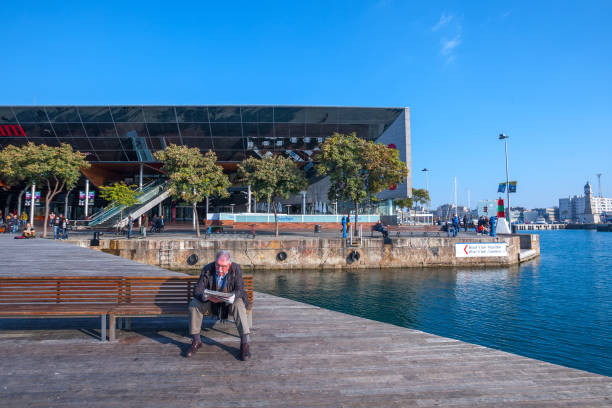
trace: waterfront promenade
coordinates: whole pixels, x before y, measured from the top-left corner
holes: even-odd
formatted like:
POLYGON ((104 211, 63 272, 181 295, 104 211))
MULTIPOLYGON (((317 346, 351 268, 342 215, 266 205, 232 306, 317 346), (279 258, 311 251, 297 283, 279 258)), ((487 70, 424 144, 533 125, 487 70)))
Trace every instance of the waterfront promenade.
MULTIPOLYGON (((181 357, 181 350, 188 345, 187 318, 133 318, 132 331, 121 331, 115 343, 102 343, 90 332, 98 330, 98 319, 0 319, 0 399, 3 407, 123 406, 140 407, 260 406, 265 407, 416 406, 523 407, 603 407, 612 404, 612 378, 568 368, 418 331, 348 315, 257 292, 254 304, 253 359, 244 363, 237 359, 239 341, 233 324, 212 327, 206 323, 203 333, 204 346, 191 360, 181 357)), ((16 254, 21 258, 20 269, 39 261, 37 256, 27 257, 30 249, 53 251, 64 262, 48 264, 45 273, 79 272, 83 257, 96 257, 100 271, 115 268, 117 274, 143 273, 142 267, 163 270, 65 243, 39 240, 19 241, 0 236, 0 247, 4 254, 16 254), (116 259, 123 262, 122 267, 102 265, 116 259)), ((3 275, 19 275, 18 271, 1 264, 0 271, 3 275)))

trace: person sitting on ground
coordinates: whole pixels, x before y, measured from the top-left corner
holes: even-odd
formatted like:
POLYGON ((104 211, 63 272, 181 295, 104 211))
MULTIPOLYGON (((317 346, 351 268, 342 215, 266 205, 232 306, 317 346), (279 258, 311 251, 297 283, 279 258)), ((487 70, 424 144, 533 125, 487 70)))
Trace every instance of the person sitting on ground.
POLYGON ((34 229, 28 221, 23 231, 23 236, 26 238, 35 238, 35 231, 34 229))
POLYGON ((200 335, 203 316, 212 316, 225 321, 230 313, 232 315, 241 339, 240 356, 243 361, 249 359, 251 355, 248 342, 250 332, 246 310, 249 305, 247 294, 244 288, 244 284, 240 265, 232 262, 230 251, 221 251, 217 254, 215 262, 206 265, 202 270, 201 275, 194 289, 194 297, 188 306, 189 318, 189 327, 192 343, 185 356, 190 357, 194 355, 202 345, 200 335), (234 304, 228 304, 222 300, 204 294, 205 289, 235 294, 234 304))

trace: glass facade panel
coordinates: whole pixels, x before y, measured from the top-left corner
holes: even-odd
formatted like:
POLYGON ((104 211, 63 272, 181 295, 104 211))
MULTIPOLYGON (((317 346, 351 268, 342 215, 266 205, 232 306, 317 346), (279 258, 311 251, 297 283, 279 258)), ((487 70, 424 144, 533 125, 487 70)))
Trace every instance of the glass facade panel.
POLYGON ((191 137, 187 138, 183 138, 183 143, 187 146, 191 148, 196 147, 201 149, 203 153, 207 152, 209 149, 213 149, 213 140, 209 137, 201 137, 193 138, 191 137))
POLYGON ((297 107, 274 107, 274 122, 279 123, 305 123, 305 108, 297 107))
POLYGON ((9 107, 0 107, 0 123, 17 123, 16 117, 15 116, 11 108, 9 107))
POLYGON ((273 107, 252 107, 242 107, 242 118, 243 122, 273 122, 274 116, 273 107))
POLYGON ((141 137, 148 137, 147 126, 143 123, 116 123, 115 126, 116 126, 117 134, 121 137, 128 137, 132 136, 141 137))
POLYGON ((79 116, 76 107, 47 107, 46 110, 47 113, 51 122, 80 122, 79 116))
POLYGON ((85 138, 87 137, 83 124, 79 123, 69 123, 64 125, 69 129, 72 138, 73 137, 80 137, 85 138))
POLYGON ((112 123, 88 123, 83 125, 85 129, 86 133, 89 138, 108 138, 113 137, 116 139, 117 135, 115 127, 112 123))
POLYGON ((96 151, 96 156, 98 156, 100 161, 105 161, 116 162, 125 161, 128 159, 127 158, 123 152, 124 151, 96 151))
POLYGON ((66 143, 72 145, 73 149, 81 151, 81 152, 88 151, 92 150, 92 147, 89 141, 89 139, 85 138, 77 138, 63 137, 59 137, 59 141, 62 143, 66 143))
POLYGON ((306 128, 304 124, 283 124, 275 123, 275 137, 306 137, 306 128))
POLYGON ((213 138, 213 145, 215 149, 226 150, 244 150, 243 139, 240 137, 225 137, 223 138, 213 138))
POLYGON ((56 136, 50 123, 40 123, 36 124, 23 124, 22 127, 23 131, 27 134, 28 139, 35 138, 47 138, 56 136))
POLYGON ((179 122, 201 122, 201 123, 209 121, 208 114, 208 108, 204 106, 202 107, 176 107, 176 111, 177 117, 179 122))
POLYGON ((112 107, 111 110, 112 117, 115 122, 145 122, 144 116, 143 112, 142 107, 136 106, 131 107, 112 107))
POLYGON ((179 141, 179 134, 178 127, 176 123, 147 123, 148 132, 151 137, 176 137, 179 141))
POLYGON ((82 121, 85 122, 112 122, 110 107, 79 107, 78 112, 82 121))
POLYGON ((208 109, 210 122, 241 122, 240 107, 236 107, 230 106, 223 107, 215 106, 216 107, 209 106, 208 109))
POLYGON ((225 150, 216 150, 215 148, 215 153, 219 161, 230 162, 240 162, 246 158, 244 151, 240 150, 241 151, 225 150))
POLYGON ((146 122, 162 122, 160 123, 176 122, 176 118, 175 113, 173 107, 143 107, 146 122))
POLYGON ((180 123, 179 125, 182 137, 205 137, 203 136, 209 137, 211 136, 210 127, 209 123, 180 123))
POLYGON ((45 111, 39 107, 32 107, 26 108, 22 107, 18 108, 17 107, 13 109, 16 115, 18 120, 21 124, 26 123, 31 123, 44 122, 48 121, 45 111))
POLYGON ((119 141, 116 137, 114 138, 94 138, 90 139, 91 144, 96 151, 101 150, 123 150, 119 141))
POLYGON ((314 124, 331 123, 333 124, 338 123, 338 108, 330 107, 324 107, 318 108, 314 107, 312 108, 305 109, 305 122, 314 124))
POLYGON ((212 137, 242 137, 242 125, 239 123, 211 123, 212 137))

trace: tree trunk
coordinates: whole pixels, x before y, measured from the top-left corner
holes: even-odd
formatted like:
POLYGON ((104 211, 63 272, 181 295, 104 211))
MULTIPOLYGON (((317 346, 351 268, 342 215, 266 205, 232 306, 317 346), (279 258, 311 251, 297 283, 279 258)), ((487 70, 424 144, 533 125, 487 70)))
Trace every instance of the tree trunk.
MULTIPOLYGON (((50 193, 52 192, 48 190, 46 194, 45 211, 44 219, 43 224, 43 238, 46 238, 47 234, 47 227, 49 214, 50 200, 50 193)), ((31 200, 31 205, 35 205, 35 200, 33 196, 31 200)), ((32 224, 30 225, 33 225, 33 221, 32 219, 32 224)))
POLYGON ((354 232, 354 236, 358 235, 357 234, 358 222, 358 201, 355 201, 355 215, 354 232))
POLYGON ((200 233, 199 218, 197 210, 197 206, 196 203, 194 203, 192 204, 193 208, 193 213, 195 218, 196 232, 197 237, 200 237, 200 233))
POLYGON ((278 210, 276 205, 273 205, 274 210, 275 226, 275 236, 278 237, 279 235, 278 215, 278 210))

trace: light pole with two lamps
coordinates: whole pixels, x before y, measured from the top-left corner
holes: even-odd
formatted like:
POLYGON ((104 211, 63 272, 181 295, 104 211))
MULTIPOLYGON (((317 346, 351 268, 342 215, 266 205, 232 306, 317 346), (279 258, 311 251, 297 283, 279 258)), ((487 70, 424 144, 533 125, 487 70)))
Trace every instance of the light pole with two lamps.
POLYGON ((503 140, 505 145, 505 149, 506 171, 506 181, 507 201, 507 205, 506 218, 509 224, 510 224, 510 190, 509 180, 508 163, 508 158, 507 139, 510 137, 502 133, 499 136, 499 140, 503 140))

